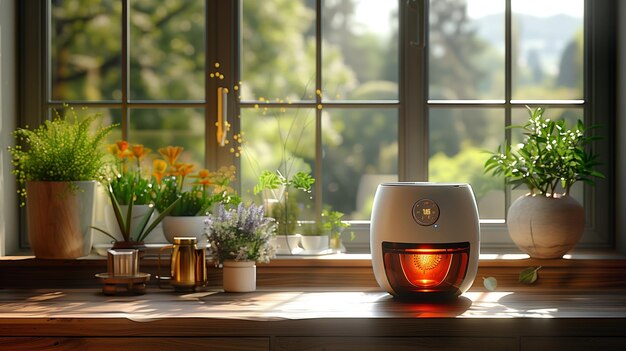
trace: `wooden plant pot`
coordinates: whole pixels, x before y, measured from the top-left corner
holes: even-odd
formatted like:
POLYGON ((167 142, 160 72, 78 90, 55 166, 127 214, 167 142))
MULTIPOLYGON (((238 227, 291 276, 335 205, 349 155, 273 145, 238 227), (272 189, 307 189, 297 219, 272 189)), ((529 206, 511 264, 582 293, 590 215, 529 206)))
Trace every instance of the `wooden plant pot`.
POLYGON ((570 196, 554 197, 548 197, 541 195, 525 195, 513 202, 508 211, 507 225, 511 238, 520 249, 534 258, 547 259, 560 258, 574 247, 582 236, 585 224, 584 210, 581 204, 570 196))
POLYGON ((90 227, 93 223, 95 212, 95 203, 94 198, 96 187, 96 181, 55 182, 39 181, 28 181, 26 187, 28 196, 27 201, 27 223, 29 243, 36 258, 57 259, 72 259, 89 255, 92 243, 92 231, 90 227))

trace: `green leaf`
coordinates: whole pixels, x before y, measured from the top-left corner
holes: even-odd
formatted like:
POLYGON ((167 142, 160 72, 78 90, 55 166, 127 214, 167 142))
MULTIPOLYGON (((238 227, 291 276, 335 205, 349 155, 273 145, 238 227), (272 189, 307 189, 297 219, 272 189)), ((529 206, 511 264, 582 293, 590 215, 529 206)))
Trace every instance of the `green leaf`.
POLYGON ((540 266, 538 267, 529 267, 520 272, 519 277, 519 282, 525 284, 533 284, 538 278, 538 270, 543 267, 540 266))
POLYGON ((307 191, 311 189, 312 184, 314 184, 315 180, 309 173, 303 172, 298 172, 293 176, 292 181, 292 183, 295 188, 298 189, 302 190, 307 191))
POLYGON ((281 185, 285 185, 285 181, 283 177, 276 173, 264 170, 259 177, 258 182, 254 187, 253 191, 255 195, 262 191, 266 189, 277 189, 281 185))
POLYGON ((485 288, 489 291, 495 291, 497 287, 497 279, 493 277, 486 277, 488 278, 483 277, 483 284, 485 288))

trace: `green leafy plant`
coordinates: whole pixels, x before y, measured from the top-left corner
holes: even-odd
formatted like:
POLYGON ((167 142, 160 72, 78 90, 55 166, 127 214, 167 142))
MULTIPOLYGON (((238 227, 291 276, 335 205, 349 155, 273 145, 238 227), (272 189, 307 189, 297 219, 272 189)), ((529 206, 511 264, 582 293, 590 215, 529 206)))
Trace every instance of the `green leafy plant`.
POLYGON ((300 171, 295 174, 290 178, 285 177, 280 171, 271 172, 267 170, 264 170, 259 177, 258 182, 254 187, 254 194, 257 194, 264 190, 272 190, 279 189, 282 185, 286 188, 291 187, 295 189, 306 191, 310 191, 312 186, 315 182, 315 180, 309 173, 300 171))
POLYGON ((236 208, 228 208, 222 204, 217 205, 213 213, 208 215, 206 222, 206 232, 212 253, 220 263, 227 259, 231 259, 239 261, 246 260, 261 262, 267 262, 275 256, 275 248, 270 244, 270 240, 274 236, 276 227, 274 219, 265 216, 263 207, 252 204, 246 206, 241 202, 236 208))
POLYGON ((322 228, 324 233, 328 233, 331 238, 339 238, 345 229, 351 224, 342 220, 344 213, 337 211, 328 209, 324 209, 322 213, 322 228))
POLYGON ((534 110, 528 107, 530 118, 524 126, 512 126, 512 128, 521 128, 525 137, 525 141, 514 148, 509 145, 502 146, 486 161, 484 168, 486 173, 491 171, 493 175, 504 175, 509 183, 518 186, 524 183, 532 193, 555 197, 559 186, 564 190, 565 195, 569 194, 572 185, 578 181, 582 181, 593 184, 593 177, 604 178, 602 174, 593 169, 598 165, 597 155, 589 152, 588 147, 591 142, 598 138, 591 136, 586 136, 586 130, 583 122, 579 120, 574 128, 568 129, 565 120, 554 121, 544 117, 544 108, 538 108, 534 110))
POLYGON ((120 205, 128 205, 128 200, 132 194, 135 205, 146 205, 152 203, 156 197, 155 186, 156 181, 150 174, 146 174, 142 169, 142 161, 152 150, 141 144, 130 145, 127 141, 121 140, 108 146, 109 153, 113 155, 115 159, 115 166, 113 170, 114 174, 109 181, 110 185, 117 200, 120 205))
POLYGON ((17 179, 22 200, 21 205, 25 205, 26 192, 25 187, 27 181, 73 181, 96 180, 103 178, 108 162, 104 148, 104 139, 116 125, 100 126, 94 124, 103 117, 99 114, 89 114, 85 116, 80 116, 73 107, 65 106, 65 111, 69 111, 65 118, 55 109, 55 118, 46 121, 38 127, 32 130, 25 128, 18 129, 13 133, 18 145, 9 148, 14 168, 12 172, 17 179))
POLYGON ((176 200, 180 200, 169 215, 176 216, 198 216, 207 215, 215 204, 220 203, 229 206, 235 206, 242 202, 240 198, 230 186, 230 182, 234 179, 235 169, 233 165, 229 167, 222 167, 215 172, 211 172, 205 169, 201 170, 195 175, 190 175, 189 178, 197 178, 197 181, 190 185, 186 186, 184 182, 184 175, 176 175, 164 177, 158 187, 156 202, 156 206, 159 211, 164 210, 176 200))
MULTIPOLYGON (((131 228, 131 221, 135 196, 132 188, 125 200, 128 204, 127 209, 124 215, 120 206, 117 200, 111 185, 107 185, 107 193, 112 204, 116 220, 123 239, 122 241, 129 242, 142 242, 173 209, 179 202, 180 198, 173 201, 167 208, 163 209, 157 217, 151 223, 150 220, 155 208, 151 203, 148 211, 144 214, 135 228, 131 228)), ((103 229, 96 227, 91 227, 116 241, 118 239, 111 233, 103 229)))
POLYGON ((309 192, 315 180, 309 173, 300 171, 296 173, 290 178, 286 177, 279 171, 272 172, 265 170, 260 175, 258 181, 253 190, 255 195, 265 190, 271 191, 273 198, 278 202, 269 205, 268 213, 278 221, 278 233, 282 235, 289 235, 295 233, 295 230, 300 210, 297 203, 293 197, 289 198, 289 189, 291 188, 302 191, 309 192))

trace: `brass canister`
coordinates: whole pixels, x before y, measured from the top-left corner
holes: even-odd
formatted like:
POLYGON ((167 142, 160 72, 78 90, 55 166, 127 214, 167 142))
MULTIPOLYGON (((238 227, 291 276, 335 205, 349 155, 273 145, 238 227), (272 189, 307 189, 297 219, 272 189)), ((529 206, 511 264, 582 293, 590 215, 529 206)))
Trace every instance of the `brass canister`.
MULTIPOLYGON (((173 245, 161 249, 172 249, 171 260, 171 277, 160 277, 158 281, 165 280, 169 280, 171 285, 178 289, 188 289, 206 285, 207 281, 206 262, 206 254, 204 249, 198 249, 196 245, 197 239, 194 237, 175 237, 173 245)), ((159 254, 159 272, 161 257, 159 254)))

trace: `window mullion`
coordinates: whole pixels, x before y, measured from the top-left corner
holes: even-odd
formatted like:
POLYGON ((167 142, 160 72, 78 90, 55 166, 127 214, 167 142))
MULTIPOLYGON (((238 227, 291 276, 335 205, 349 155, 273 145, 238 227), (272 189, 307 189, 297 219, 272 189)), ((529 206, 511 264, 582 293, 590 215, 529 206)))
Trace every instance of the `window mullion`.
POLYGON ((408 2, 400 1, 401 17, 400 15, 401 24, 400 47, 402 51, 401 56, 401 65, 404 69, 404 73, 399 76, 401 93, 399 125, 399 178, 406 181, 427 180, 428 176, 428 126, 426 106, 427 88, 428 81, 427 76, 427 62, 426 58, 428 45, 427 41, 428 1, 418 1, 408 2))
POLYGON ((121 27, 121 107, 121 122, 122 140, 128 140, 129 134, 129 110, 128 112, 129 104, 129 88, 130 60, 129 56, 130 26, 129 14, 130 8, 129 0, 122 0, 121 27))

